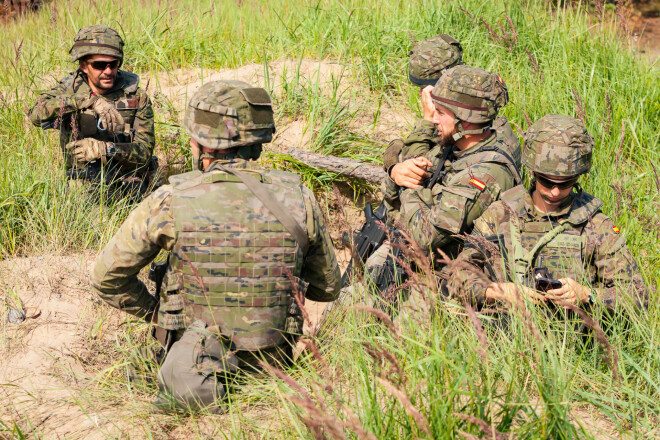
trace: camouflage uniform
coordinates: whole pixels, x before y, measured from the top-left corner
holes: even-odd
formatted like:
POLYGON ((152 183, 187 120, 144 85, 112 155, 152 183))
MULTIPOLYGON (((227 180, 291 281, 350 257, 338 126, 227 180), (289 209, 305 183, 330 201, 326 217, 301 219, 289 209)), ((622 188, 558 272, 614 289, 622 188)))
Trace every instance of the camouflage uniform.
MULTIPOLYGON (((529 191, 520 185, 502 194, 501 200, 492 204, 475 223, 474 230, 458 260, 457 269, 451 276, 451 291, 466 295, 478 304, 485 302, 485 290, 491 282, 506 280, 529 283, 532 267, 547 266, 553 279, 572 278, 582 285, 598 287, 600 291, 591 293, 609 309, 620 300, 620 292, 628 292, 636 302, 643 302, 646 288, 625 239, 609 217, 601 212, 602 202, 577 187, 562 206, 546 215, 534 207, 532 196, 535 186, 534 180, 529 191), (475 271, 465 270, 465 263, 475 266, 475 271)), ((524 162, 532 171, 560 177, 572 177, 589 171, 593 139, 579 121, 567 116, 548 115, 530 127, 526 135, 524 162)))
MULTIPOLYGON (((474 222, 491 203, 499 199, 501 193, 521 182, 517 166, 506 152, 504 141, 491 131, 490 136, 463 151, 455 149, 445 164, 446 173, 441 181, 432 188, 411 189, 398 187, 390 177, 387 181, 384 200, 392 207, 388 215, 392 215, 395 210, 400 210, 399 221, 407 229, 423 251, 428 252, 434 249, 440 249, 454 256, 458 254, 462 241, 452 236, 471 231, 474 222)), ((485 122, 492 119, 503 102, 506 91, 503 84, 486 71, 466 66, 458 66, 448 71, 434 89, 434 94, 446 95, 454 101, 474 100, 486 102, 478 105, 489 107, 478 115, 470 115, 474 110, 454 108, 458 119, 470 122, 485 122), (491 96, 497 96, 491 101, 481 98, 472 98, 468 93, 454 93, 444 81, 469 81, 465 89, 476 90, 483 88, 491 96)), ((424 155, 433 163, 433 169, 438 166, 445 147, 436 145, 424 155)), ((484 96, 479 92, 475 96, 484 96)))
MULTIPOLYGON (((80 169, 76 168, 65 147, 69 142, 86 138, 92 138, 100 141, 113 143, 115 152, 105 166, 105 173, 118 185, 122 182, 134 181, 143 178, 151 162, 155 143, 154 124, 154 115, 149 97, 144 90, 139 87, 139 75, 124 71, 118 71, 114 87, 100 98, 111 102, 123 118, 124 124, 124 132, 112 133, 108 130, 104 131, 98 129, 98 117, 91 108, 93 94, 85 74, 79 68, 50 90, 40 94, 36 103, 29 112, 29 118, 35 126, 46 126, 50 123, 60 131, 60 142, 65 159, 67 174, 70 178, 78 178, 95 180, 95 176, 100 170, 100 160, 80 169)), ((110 55, 123 60, 123 41, 115 31, 105 26, 90 26, 80 30, 76 36, 71 52, 73 61, 95 54, 110 55)))
MULTIPOLYGON (((92 275, 92 284, 107 303, 130 314, 149 317, 159 299, 158 326, 171 332, 173 342, 158 375, 161 391, 172 399, 175 406, 195 409, 211 405, 225 393, 221 375, 255 363, 258 357, 280 358, 290 354, 291 345, 302 331, 301 313, 293 298, 293 290, 314 301, 331 301, 336 298, 340 285, 340 274, 333 248, 321 211, 311 192, 301 184, 297 175, 287 172, 263 169, 254 162, 235 157, 241 150, 270 140, 274 129, 270 99, 265 91, 237 81, 216 81, 203 86, 189 102, 184 125, 196 139, 204 139, 204 147, 221 152, 231 145, 239 147, 238 152, 225 154, 225 159, 215 159, 204 172, 198 170, 170 178, 172 184, 162 187, 147 198, 135 209, 98 257, 92 275), (282 220, 244 184, 240 177, 248 174, 261 181, 275 201, 286 210, 307 236, 308 245, 294 238, 282 220), (153 298, 137 276, 139 270, 154 259, 162 248, 171 252, 160 299, 153 298)), ((167 399, 161 398, 158 403, 167 406, 167 399)))

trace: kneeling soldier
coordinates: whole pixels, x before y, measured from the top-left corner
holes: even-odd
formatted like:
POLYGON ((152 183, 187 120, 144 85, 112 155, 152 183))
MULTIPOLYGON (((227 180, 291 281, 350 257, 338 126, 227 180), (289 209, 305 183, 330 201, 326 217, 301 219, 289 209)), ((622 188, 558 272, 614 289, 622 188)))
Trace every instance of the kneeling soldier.
POLYGON ((531 126, 525 136, 523 163, 534 175, 529 191, 522 184, 502 194, 500 201, 493 203, 475 223, 474 229, 457 261, 455 272, 450 277, 450 292, 465 295, 478 305, 499 300, 514 302, 522 295, 540 303, 548 302, 565 303, 581 307, 598 301, 610 310, 625 291, 637 305, 645 304, 646 288, 625 239, 609 217, 601 212, 602 202, 583 191, 577 182, 580 175, 590 171, 594 140, 580 121, 564 115, 547 115, 531 126), (474 272, 465 268, 465 262, 477 268, 474 272), (494 256, 493 243, 502 254, 494 256), (506 273, 502 275, 502 264, 506 273))
POLYGON ((92 275, 92 284, 105 302, 128 313, 157 323, 163 344, 168 351, 158 374, 159 386, 162 392, 156 403, 166 407, 173 402, 179 407, 197 409, 205 407, 218 408, 217 400, 226 394, 222 375, 255 365, 258 359, 290 360, 292 346, 302 331, 302 317, 293 294, 324 302, 335 300, 339 290, 340 275, 333 247, 320 209, 311 192, 301 184, 297 174, 263 169, 255 161, 260 155, 263 143, 270 142, 275 129, 270 96, 266 91, 239 81, 216 81, 204 85, 189 102, 184 121, 185 128, 190 135, 195 171, 170 178, 171 184, 162 187, 147 198, 135 209, 97 258, 92 275), (171 251, 160 298, 154 298, 137 276, 139 271, 157 256, 161 249, 171 251))
POLYGON ((149 97, 139 86, 140 76, 120 69, 124 56, 123 50, 124 42, 116 30, 103 25, 92 25, 81 29, 76 35, 70 53, 72 62, 78 62, 78 68, 49 91, 40 94, 36 103, 30 111, 29 116, 32 123, 45 129, 52 128, 59 129, 61 146, 64 153, 68 179, 80 182, 107 183, 112 197, 117 198, 129 195, 137 200, 144 194, 155 175, 158 163, 152 155, 155 143, 154 126, 154 115, 149 97))

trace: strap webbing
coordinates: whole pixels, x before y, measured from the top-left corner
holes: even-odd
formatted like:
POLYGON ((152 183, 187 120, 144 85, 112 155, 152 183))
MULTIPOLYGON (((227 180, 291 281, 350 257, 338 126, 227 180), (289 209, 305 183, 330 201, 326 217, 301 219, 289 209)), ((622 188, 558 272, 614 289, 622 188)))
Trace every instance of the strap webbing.
POLYGON ((513 265, 515 273, 520 277, 526 275, 531 269, 534 258, 537 252, 556 237, 570 227, 570 223, 565 222, 554 228, 541 237, 533 248, 529 252, 525 252, 522 243, 521 228, 520 219, 512 215, 510 222, 510 227, 513 255, 513 265))
POLYGON ((298 223, 279 203, 274 196, 266 187, 266 186, 247 173, 243 173, 231 168, 216 163, 214 167, 239 178, 254 195, 263 203, 294 238, 300 247, 304 256, 309 246, 309 239, 307 234, 298 223))

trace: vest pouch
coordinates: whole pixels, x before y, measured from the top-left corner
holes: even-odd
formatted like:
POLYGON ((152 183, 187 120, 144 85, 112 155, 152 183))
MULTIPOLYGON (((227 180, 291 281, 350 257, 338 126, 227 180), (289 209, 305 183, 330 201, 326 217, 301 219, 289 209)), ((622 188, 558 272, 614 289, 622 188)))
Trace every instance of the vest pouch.
POLYGON ((440 200, 431 208, 430 220, 437 228, 446 230, 454 234, 460 233, 466 215, 468 203, 475 200, 477 193, 477 188, 457 187, 442 187, 442 192, 440 200))
POLYGON ((158 325, 168 330, 178 330, 187 328, 188 322, 184 312, 186 304, 185 296, 179 290, 182 284, 182 277, 178 274, 168 270, 165 276, 163 291, 161 295, 158 312, 158 325))
POLYGON ((162 294, 158 310, 158 326, 168 330, 179 330, 187 327, 186 315, 183 313, 185 308, 185 298, 181 293, 162 294))
POLYGON ((95 113, 88 109, 79 114, 78 123, 79 121, 78 132, 78 138, 81 139, 97 136, 98 132, 98 120, 95 113))
MULTIPOLYGON (((295 299, 290 304, 284 330, 287 335, 287 339, 293 344, 303 333, 304 320, 302 310, 295 299)), ((298 296, 302 303, 304 303, 305 294, 309 285, 309 283, 299 278, 294 276, 294 281, 297 285, 294 291, 298 296)))

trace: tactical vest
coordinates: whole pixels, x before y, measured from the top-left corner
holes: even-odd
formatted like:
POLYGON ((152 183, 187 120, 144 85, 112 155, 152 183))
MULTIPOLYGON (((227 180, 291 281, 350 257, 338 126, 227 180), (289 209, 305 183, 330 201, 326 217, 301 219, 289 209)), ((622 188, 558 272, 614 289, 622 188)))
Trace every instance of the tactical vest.
MULTIPOLYGON (((204 173, 197 171, 169 178, 173 184, 172 209, 176 232, 176 241, 170 256, 163 297, 160 304, 159 326, 172 330, 185 328, 197 319, 202 319, 208 326, 226 339, 236 350, 257 350, 278 346, 284 344, 293 308, 293 285, 304 296, 307 284, 299 278, 302 267, 302 250, 282 224, 250 191, 238 178, 230 174, 218 170, 204 173)), ((261 180, 276 199, 306 231, 306 211, 298 176, 287 172, 239 170, 261 180)))
MULTIPOLYGON (((108 100, 113 101, 118 111, 124 119, 125 124, 123 133, 110 134, 98 125, 98 118, 92 109, 85 109, 75 114, 75 130, 70 119, 63 122, 60 132, 60 141, 63 147, 70 141, 89 137, 106 142, 129 143, 133 141, 133 125, 139 105, 136 95, 139 85, 139 76, 130 72, 120 71, 123 82, 122 88, 103 96, 108 100)), ((72 94, 76 92, 84 81, 83 77, 73 77, 70 89, 72 94)))
POLYGON ((576 193, 573 203, 574 207, 568 217, 559 220, 550 218, 532 219, 527 215, 525 202, 520 193, 526 190, 521 186, 504 193, 501 200, 517 215, 512 215, 508 221, 499 226, 503 236, 511 271, 522 283, 533 267, 546 266, 554 279, 569 277, 576 279, 592 278, 593 274, 585 272, 590 265, 591 252, 584 232, 589 220, 597 214, 602 206, 601 201, 583 192, 576 193))

